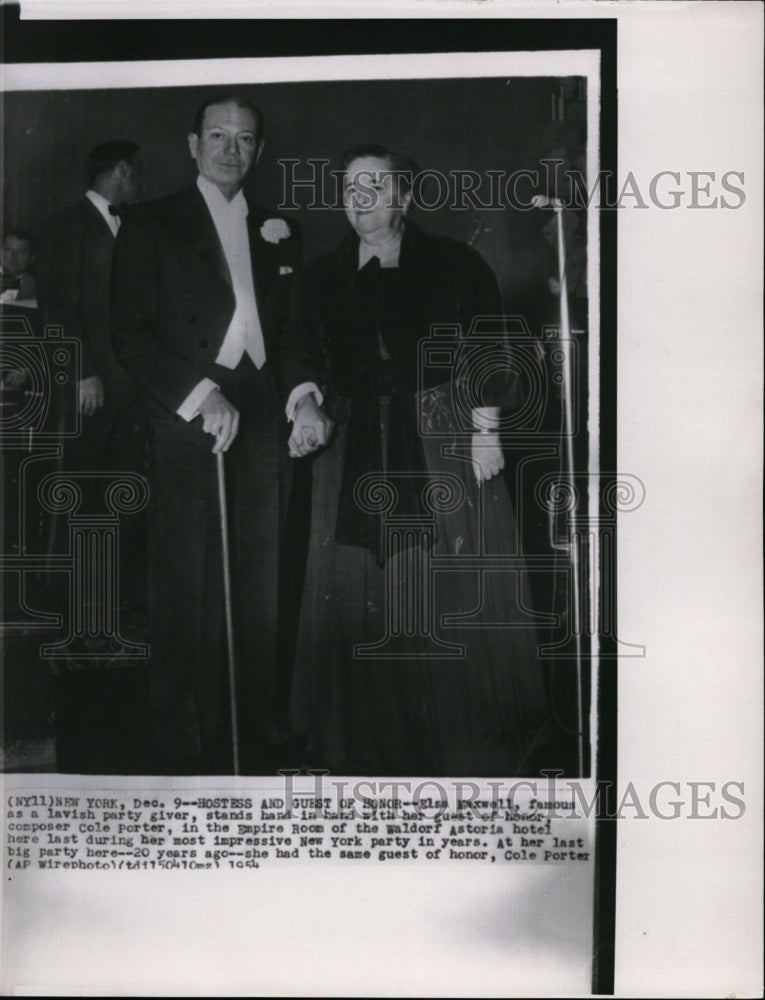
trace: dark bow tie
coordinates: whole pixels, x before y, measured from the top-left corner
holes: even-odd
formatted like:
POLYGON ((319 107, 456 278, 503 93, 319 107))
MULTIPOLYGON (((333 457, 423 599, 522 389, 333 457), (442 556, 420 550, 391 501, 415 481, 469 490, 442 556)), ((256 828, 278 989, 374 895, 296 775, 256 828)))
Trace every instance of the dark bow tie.
POLYGON ((121 212, 120 208, 114 205, 110 204, 108 208, 110 215, 115 216, 120 216, 121 212))

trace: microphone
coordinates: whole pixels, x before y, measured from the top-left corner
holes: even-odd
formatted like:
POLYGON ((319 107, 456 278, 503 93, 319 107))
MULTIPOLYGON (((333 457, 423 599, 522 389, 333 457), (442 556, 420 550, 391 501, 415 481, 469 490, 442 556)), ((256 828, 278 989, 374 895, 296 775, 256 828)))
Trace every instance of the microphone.
POLYGON ((537 195, 532 198, 531 204, 533 208, 541 209, 551 207, 558 211, 560 211, 563 207, 563 203, 560 199, 551 197, 544 195, 537 195))

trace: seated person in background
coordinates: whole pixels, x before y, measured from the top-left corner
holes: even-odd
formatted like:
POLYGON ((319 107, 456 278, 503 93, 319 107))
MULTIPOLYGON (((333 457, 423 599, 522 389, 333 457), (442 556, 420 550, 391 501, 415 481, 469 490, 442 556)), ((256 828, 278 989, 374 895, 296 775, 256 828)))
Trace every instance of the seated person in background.
POLYGON ((14 301, 23 302, 35 300, 36 296, 35 278, 31 271, 34 261, 34 240, 30 233, 20 230, 11 230, 4 236, 0 265, 0 300, 4 302, 14 301))
MULTIPOLYGON (((34 239, 31 233, 18 229, 12 229, 6 233, 0 252, 0 305, 5 316, 13 312, 16 306, 25 306, 24 313, 28 313, 28 307, 37 307, 35 278, 31 271, 35 258, 34 239)), ((0 385, 15 388, 22 386, 27 377, 27 371, 22 367, 4 365, 0 377, 0 385)))

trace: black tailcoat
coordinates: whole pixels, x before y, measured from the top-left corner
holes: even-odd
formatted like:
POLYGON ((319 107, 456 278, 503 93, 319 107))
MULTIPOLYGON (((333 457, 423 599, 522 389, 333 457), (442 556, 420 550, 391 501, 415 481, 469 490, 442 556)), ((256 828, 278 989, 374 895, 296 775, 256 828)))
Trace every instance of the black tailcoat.
POLYGON ((239 676, 240 726, 245 752, 275 728, 274 707, 280 526, 287 486, 287 428, 283 402, 288 389, 311 376, 294 344, 293 287, 300 243, 294 226, 257 206, 249 205, 248 226, 255 293, 268 362, 259 372, 246 356, 234 372, 214 364, 235 309, 235 299, 221 243, 201 193, 196 187, 134 209, 120 230, 115 256, 112 315, 116 354, 146 395, 151 432, 150 571, 151 679, 156 739, 166 762, 207 752, 220 738, 220 718, 225 715, 224 630, 220 530, 213 437, 203 432, 200 417, 187 424, 175 411, 205 376, 215 381, 241 414, 239 434, 225 457, 239 676))

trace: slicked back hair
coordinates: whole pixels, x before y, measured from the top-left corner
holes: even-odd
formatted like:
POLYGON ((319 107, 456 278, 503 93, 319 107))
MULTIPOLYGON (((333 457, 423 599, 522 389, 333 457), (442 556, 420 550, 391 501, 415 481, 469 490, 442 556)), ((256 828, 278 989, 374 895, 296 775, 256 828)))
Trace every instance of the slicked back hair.
POLYGON ((112 171, 119 163, 124 161, 130 163, 139 149, 138 145, 132 141, 120 140, 114 140, 97 145, 89 153, 87 159, 87 166, 88 182, 91 187, 97 178, 104 174, 112 171))
POLYGON ((192 127, 192 132, 201 137, 206 112, 208 108, 220 105, 231 104, 241 109, 250 111, 255 119, 256 129, 256 137, 258 141, 263 138, 264 124, 263 115, 259 107, 249 100, 238 95, 219 94, 209 98, 198 107, 195 114, 192 127))

